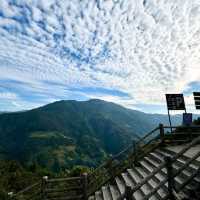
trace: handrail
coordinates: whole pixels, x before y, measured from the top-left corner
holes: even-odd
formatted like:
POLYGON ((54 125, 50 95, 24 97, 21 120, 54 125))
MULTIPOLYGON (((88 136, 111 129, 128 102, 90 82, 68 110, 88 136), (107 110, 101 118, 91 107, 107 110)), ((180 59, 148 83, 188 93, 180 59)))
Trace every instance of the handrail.
POLYGON ((157 127, 148 133, 138 141, 137 140, 136 144, 142 143, 141 142, 147 138, 153 134, 151 133, 153 133, 158 130, 159 130, 159 127, 157 127))
POLYGON ((36 186, 41 184, 41 181, 40 181, 36 183, 30 186, 29 186, 26 188, 13 195, 13 196, 17 196, 22 194, 30 190, 36 186))
MULTIPOLYGON (((91 185, 91 187, 94 187, 92 191, 90 191, 88 192, 88 196, 90 195, 97 190, 103 185, 107 183, 109 180, 113 178, 113 173, 115 177, 116 176, 121 173, 124 169, 124 168, 119 166, 118 169, 117 173, 115 175, 115 173, 112 169, 112 173, 109 173, 109 169, 107 169, 107 166, 114 167, 112 164, 114 160, 120 160, 119 158, 126 153, 127 158, 126 159, 127 160, 136 156, 136 154, 133 149, 133 145, 130 145, 125 149, 116 155, 115 155, 107 161, 97 168, 90 174, 89 175, 89 183, 87 184, 91 185), (98 182, 98 184, 95 188, 94 186, 94 182, 95 184, 99 178, 100 179, 101 177, 102 181, 98 182), (102 178, 102 175, 103 176, 109 176, 106 178, 102 178), (98 177, 98 173, 100 173, 99 175, 98 177)), ((142 146, 139 145, 146 140, 148 137, 152 136, 156 131, 160 129, 160 126, 155 128, 154 129, 145 135, 134 144, 140 148, 136 150, 142 150, 145 146, 145 144, 142 146)), ((151 140, 153 141, 157 139, 157 137, 155 137, 151 140)), ((125 159, 123 160, 119 163, 121 164, 125 161, 125 159)), ((151 141, 150 139, 147 143, 150 141, 151 141)))
MULTIPOLYGON (((107 161, 101 165, 97 168, 94 170, 98 170, 98 169, 103 167, 107 165, 107 163, 111 160, 113 160, 119 157, 126 152, 132 149, 133 147, 134 146, 130 145, 129 146, 117 154, 112 157, 107 161)), ((139 139, 136 143, 137 144, 142 143, 140 142, 144 140, 151 135, 153 134, 151 133, 153 133, 158 130, 159 130, 159 127, 156 127, 156 128, 152 130, 152 131, 148 133, 143 137, 139 139)))
POLYGON ((187 125, 182 125, 180 126, 162 126, 166 129, 175 128, 200 128, 200 125, 191 125, 185 126, 187 125))
POLYGON ((82 177, 69 177, 67 178, 61 178, 47 179, 47 182, 51 183, 56 182, 60 182, 69 181, 73 181, 82 180, 82 177))

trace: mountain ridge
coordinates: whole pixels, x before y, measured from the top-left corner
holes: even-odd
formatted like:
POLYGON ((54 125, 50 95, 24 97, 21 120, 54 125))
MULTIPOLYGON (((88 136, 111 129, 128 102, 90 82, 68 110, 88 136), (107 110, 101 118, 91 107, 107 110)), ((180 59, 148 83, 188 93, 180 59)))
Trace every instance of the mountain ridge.
POLYGON ((0 115, 0 149, 9 153, 1 155, 2 158, 17 160, 27 164, 37 163, 43 167, 48 167, 54 171, 58 171, 62 168, 70 168, 75 165, 97 166, 105 160, 111 155, 116 154, 132 142, 132 140, 136 140, 144 134, 154 128, 160 123, 166 123, 168 120, 167 116, 161 115, 148 114, 138 111, 128 109, 114 103, 96 99, 86 101, 62 100, 34 109, 28 111, 11 113, 5 113, 0 115))

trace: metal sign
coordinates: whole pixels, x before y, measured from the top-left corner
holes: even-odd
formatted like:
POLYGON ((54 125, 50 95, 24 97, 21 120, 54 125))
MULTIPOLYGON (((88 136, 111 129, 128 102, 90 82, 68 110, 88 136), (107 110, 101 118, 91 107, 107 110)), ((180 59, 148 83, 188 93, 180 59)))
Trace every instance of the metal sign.
POLYGON ((192 123, 192 113, 183 113, 183 125, 191 125, 192 123))
POLYGON ((196 109, 200 109, 200 92, 193 92, 194 99, 195 103, 196 109))
POLYGON ((166 97, 168 110, 185 110, 185 104, 183 94, 166 94, 166 97))

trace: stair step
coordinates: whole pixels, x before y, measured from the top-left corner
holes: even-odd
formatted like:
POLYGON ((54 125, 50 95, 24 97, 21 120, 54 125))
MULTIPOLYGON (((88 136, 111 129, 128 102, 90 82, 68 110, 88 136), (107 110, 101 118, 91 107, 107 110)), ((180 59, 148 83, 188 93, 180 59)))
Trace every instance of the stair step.
MULTIPOLYGON (((167 190, 166 186, 164 186, 157 191, 158 194, 161 198, 162 200, 167 194, 167 190)), ((160 181, 154 176, 155 177, 151 177, 153 178, 149 180, 149 184, 153 187, 151 188, 155 188, 159 185, 158 184, 160 181)), ((147 176, 152 172, 148 171, 148 169, 144 167, 146 166, 141 165, 141 168, 146 172, 146 176, 147 176)))
POLYGON ((132 189, 135 185, 135 184, 131 178, 129 177, 127 173, 123 173, 121 174, 123 179, 125 183, 125 185, 130 186, 131 186, 132 189))
MULTIPOLYGON (((146 194, 150 193, 152 190, 153 189, 154 189, 153 185, 155 185, 152 179, 151 180, 147 182, 148 183, 143 186, 146 186, 146 191, 147 191, 149 192, 144 194, 146 194)), ((145 170, 144 171, 142 167, 139 167, 135 169, 137 170, 137 171, 143 179, 148 176, 148 175, 145 170)), ((157 193, 156 193, 149 199, 152 200, 160 200, 161 198, 159 194, 157 193)))
POLYGON ((188 199, 189 200, 189 196, 185 193, 183 191, 179 192, 176 196, 176 197, 178 200, 181 199, 179 200, 186 199, 184 200, 188 199))
MULTIPOLYGON (((150 189, 148 185, 146 184, 144 184, 141 188, 142 193, 144 194, 142 195, 147 195, 150 191, 150 189)), ((138 168, 136 168, 132 171, 134 171, 137 177, 137 179, 138 177, 140 181, 138 182, 140 182, 144 179, 143 176, 142 177, 138 171, 138 168)))
MULTIPOLYGON (((152 171, 158 167, 158 165, 153 161, 147 157, 145 157, 144 160, 144 164, 150 168, 153 169, 152 171)), ((164 167, 161 171, 156 174, 155 175, 156 179, 157 178, 161 181, 162 181, 166 178, 166 174, 163 172, 165 171, 164 167)))
POLYGON ((95 200, 95 197, 93 196, 91 196, 87 199, 90 200, 95 200))
POLYGON ((118 190, 117 186, 113 185, 109 185, 110 192, 113 200, 118 200, 120 198, 120 194, 118 190))
MULTIPOLYGON (((132 181, 134 182, 134 186, 141 182, 141 179, 135 170, 136 169, 127 169, 128 174, 132 181)), ((144 187, 141 187, 141 189, 138 189, 138 190, 134 192, 133 196, 137 199, 143 199, 145 195, 144 191, 144 187)))
POLYGON ((103 200, 103 197, 101 191, 96 191, 95 194, 95 200, 103 200))
POLYGON ((124 195, 125 191, 125 185, 119 177, 116 177, 115 180, 117 187, 121 195, 124 195))
POLYGON ((111 197, 110 191, 108 187, 109 186, 103 186, 102 189, 103 199, 106 200, 112 200, 112 195, 111 197))
MULTIPOLYGON (((157 183, 158 184, 165 179, 165 177, 164 172, 161 171, 154 175, 155 180, 157 183)), ((142 163, 141 161, 142 166, 148 170, 150 170, 150 174, 153 170, 154 169, 156 168, 154 167, 153 167, 152 163, 148 163, 147 161, 143 161, 142 163)), ((164 189, 165 193, 167 192, 167 183, 161 188, 164 189)))

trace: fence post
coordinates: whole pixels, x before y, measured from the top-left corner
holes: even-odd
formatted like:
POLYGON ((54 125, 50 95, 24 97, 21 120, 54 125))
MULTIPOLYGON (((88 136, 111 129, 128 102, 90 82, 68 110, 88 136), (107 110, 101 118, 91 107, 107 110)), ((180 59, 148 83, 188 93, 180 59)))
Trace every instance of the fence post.
POLYGON ((125 196, 126 200, 132 200, 133 199, 132 196, 132 190, 131 186, 126 185, 125 190, 125 196))
POLYGON ((133 150, 134 160, 134 164, 135 166, 139 166, 138 159, 138 152, 139 154, 138 149, 138 145, 134 139, 133 141, 133 150))
POLYGON ((88 188, 88 174, 87 173, 83 173, 82 176, 83 191, 83 200, 87 200, 88 188))
POLYGON ((160 123, 159 125, 160 135, 161 143, 164 143, 164 128, 163 124, 160 123))
POLYGON ((174 184, 173 170, 172 163, 172 158, 168 156, 167 155, 164 159, 166 163, 167 174, 168 188, 169 199, 172 200, 176 199, 175 198, 173 194, 174 184))
POLYGON ((46 190, 45 192, 47 182, 48 180, 48 176, 43 176, 41 186, 41 196, 43 200, 47 199, 46 198, 46 190))
POLYGON ((7 195, 8 195, 8 199, 13 199, 14 195, 14 193, 13 192, 9 192, 7 195))

